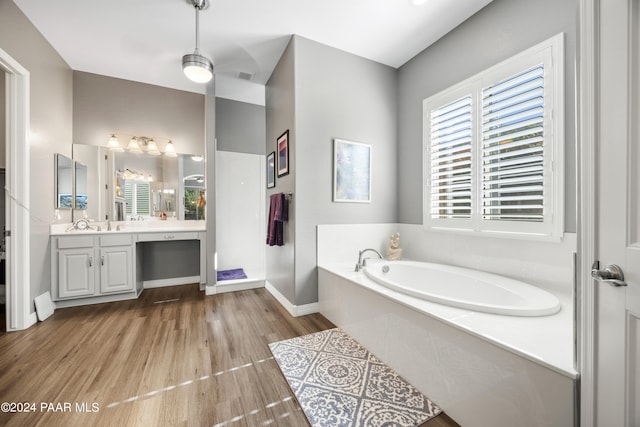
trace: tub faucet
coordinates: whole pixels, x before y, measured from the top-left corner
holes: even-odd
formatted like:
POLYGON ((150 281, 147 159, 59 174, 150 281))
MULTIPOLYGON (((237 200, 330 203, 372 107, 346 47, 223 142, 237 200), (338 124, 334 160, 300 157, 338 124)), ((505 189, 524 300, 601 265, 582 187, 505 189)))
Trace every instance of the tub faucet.
POLYGON ((382 255, 376 250, 371 248, 369 248, 359 251, 359 257, 355 269, 356 272, 360 271, 362 268, 366 266, 366 259, 368 258, 363 258, 363 255, 367 252, 371 251, 378 255, 379 259, 383 259, 382 255))

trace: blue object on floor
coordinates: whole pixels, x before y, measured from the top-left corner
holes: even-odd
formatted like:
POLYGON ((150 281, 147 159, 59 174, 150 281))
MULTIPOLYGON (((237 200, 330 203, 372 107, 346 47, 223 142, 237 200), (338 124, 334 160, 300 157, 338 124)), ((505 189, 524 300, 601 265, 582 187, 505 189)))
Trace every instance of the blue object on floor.
POLYGON ((233 269, 220 271, 217 272, 217 280, 220 281, 228 280, 245 279, 247 278, 247 276, 242 268, 233 269))

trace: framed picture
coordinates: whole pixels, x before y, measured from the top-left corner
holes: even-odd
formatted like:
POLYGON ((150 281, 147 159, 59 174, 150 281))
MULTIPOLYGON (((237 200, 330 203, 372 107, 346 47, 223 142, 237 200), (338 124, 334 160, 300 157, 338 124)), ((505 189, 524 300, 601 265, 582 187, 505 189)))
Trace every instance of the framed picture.
POLYGON ((74 209, 82 210, 86 210, 88 205, 87 203, 88 197, 87 195, 76 195, 74 209))
POLYGON ((275 188, 275 151, 269 154, 266 159, 267 184, 267 188, 275 188))
POLYGON ((278 163, 277 166, 277 176, 281 177, 289 174, 289 142, 288 144, 289 136, 289 130, 286 130, 283 134, 278 137, 277 142, 278 163))
POLYGON ((371 145, 338 139, 334 139, 334 157, 333 198, 333 202, 346 202, 369 203, 371 200, 371 171, 372 149, 371 145))
POLYGON ((59 194, 58 197, 58 208, 61 209, 72 209, 73 207, 73 195, 71 194, 59 194))

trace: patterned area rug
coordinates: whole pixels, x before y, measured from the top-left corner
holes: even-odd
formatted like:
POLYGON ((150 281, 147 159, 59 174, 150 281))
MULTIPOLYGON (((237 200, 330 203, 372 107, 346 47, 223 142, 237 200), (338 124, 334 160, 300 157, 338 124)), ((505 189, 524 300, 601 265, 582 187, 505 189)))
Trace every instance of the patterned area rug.
POLYGON ((436 405, 339 328, 320 332, 270 344, 270 349, 310 423, 314 427, 370 427, 411 427, 419 425, 442 412, 436 405))

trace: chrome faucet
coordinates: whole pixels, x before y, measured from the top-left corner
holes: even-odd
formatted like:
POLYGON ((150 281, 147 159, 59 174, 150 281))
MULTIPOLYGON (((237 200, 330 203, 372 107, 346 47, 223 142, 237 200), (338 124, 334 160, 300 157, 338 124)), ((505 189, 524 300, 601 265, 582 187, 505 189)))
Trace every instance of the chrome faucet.
POLYGON ((107 231, 111 231, 112 229, 110 220, 107 217, 106 222, 106 227, 107 231))
POLYGON ((366 259, 368 258, 363 258, 363 255, 367 252, 371 251, 378 255, 379 259, 383 259, 382 255, 376 250, 371 248, 369 248, 359 251, 359 257, 355 269, 356 272, 360 271, 362 268, 366 266, 366 259))

